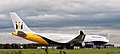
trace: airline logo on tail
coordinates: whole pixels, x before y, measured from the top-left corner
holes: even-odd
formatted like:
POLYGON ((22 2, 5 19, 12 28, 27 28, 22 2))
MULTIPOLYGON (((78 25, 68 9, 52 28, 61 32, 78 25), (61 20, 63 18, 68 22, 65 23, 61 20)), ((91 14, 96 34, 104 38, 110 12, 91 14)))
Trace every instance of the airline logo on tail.
POLYGON ((23 22, 15 22, 16 24, 16 29, 23 29, 23 22))

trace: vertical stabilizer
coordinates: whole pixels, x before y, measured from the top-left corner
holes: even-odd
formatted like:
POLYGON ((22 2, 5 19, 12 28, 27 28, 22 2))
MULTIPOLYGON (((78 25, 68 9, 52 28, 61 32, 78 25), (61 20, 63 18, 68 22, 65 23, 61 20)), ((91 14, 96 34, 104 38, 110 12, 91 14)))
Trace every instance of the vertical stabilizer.
POLYGON ((11 16, 14 27, 14 28, 16 32, 21 31, 27 32, 31 32, 31 31, 28 27, 20 18, 15 12, 10 12, 10 16, 11 16))

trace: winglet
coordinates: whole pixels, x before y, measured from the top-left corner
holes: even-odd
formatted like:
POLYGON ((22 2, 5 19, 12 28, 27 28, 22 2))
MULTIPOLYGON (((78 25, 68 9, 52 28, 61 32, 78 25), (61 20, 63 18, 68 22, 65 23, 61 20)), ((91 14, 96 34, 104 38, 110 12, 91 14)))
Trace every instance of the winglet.
POLYGON ((80 31, 80 35, 84 34, 83 31, 80 31))
POLYGON ((84 40, 86 35, 82 32, 84 31, 80 31, 80 34, 76 37, 70 41, 68 42, 71 43, 82 43, 84 40))

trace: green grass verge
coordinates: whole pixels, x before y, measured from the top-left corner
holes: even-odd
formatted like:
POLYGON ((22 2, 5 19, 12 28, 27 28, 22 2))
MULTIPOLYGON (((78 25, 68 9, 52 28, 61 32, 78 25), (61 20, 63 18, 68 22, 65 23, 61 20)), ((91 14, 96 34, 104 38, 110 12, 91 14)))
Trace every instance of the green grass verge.
MULTIPOLYGON (((69 50, 65 49, 61 51, 67 52, 65 53, 67 54, 120 54, 120 48, 105 48, 101 49, 79 49, 69 50)), ((0 54, 45 54, 45 51, 42 49, 0 49, 0 54)), ((49 49, 49 54, 60 54, 60 50, 56 49, 49 49)))

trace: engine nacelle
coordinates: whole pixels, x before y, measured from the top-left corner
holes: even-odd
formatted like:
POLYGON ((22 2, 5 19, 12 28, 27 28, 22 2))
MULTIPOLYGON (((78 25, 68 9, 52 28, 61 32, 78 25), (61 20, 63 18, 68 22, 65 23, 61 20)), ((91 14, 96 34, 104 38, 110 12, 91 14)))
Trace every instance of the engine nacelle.
POLYGON ((87 48, 91 48, 95 45, 94 44, 93 42, 84 42, 83 41, 82 46, 87 48))

